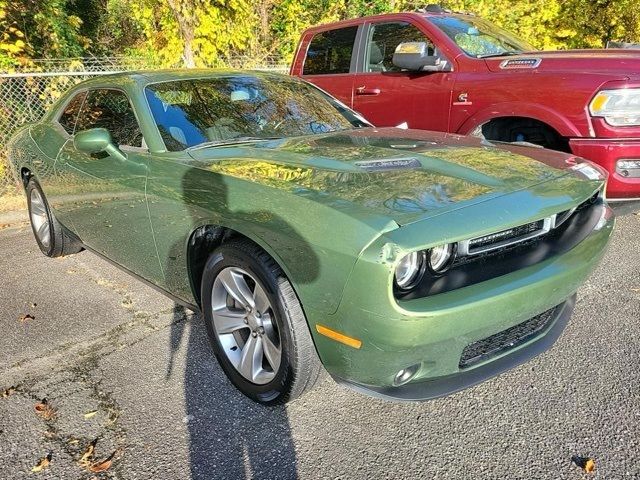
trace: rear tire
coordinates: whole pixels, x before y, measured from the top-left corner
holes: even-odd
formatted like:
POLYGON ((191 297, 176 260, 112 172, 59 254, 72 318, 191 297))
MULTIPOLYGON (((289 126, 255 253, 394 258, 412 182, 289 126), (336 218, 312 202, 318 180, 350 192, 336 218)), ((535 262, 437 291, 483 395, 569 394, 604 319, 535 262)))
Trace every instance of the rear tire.
POLYGON ((211 254, 204 268, 201 288, 202 308, 211 345, 222 368, 229 379, 241 392, 256 402, 267 405, 284 404, 302 395, 314 386, 321 370, 321 364, 317 355, 302 308, 290 282, 275 261, 258 246, 247 240, 233 240, 222 245, 211 254))
POLYGON ((50 208, 43 191, 39 184, 31 177, 26 184, 26 192, 29 215, 33 233, 37 243, 43 254, 49 257, 58 257, 72 254, 81 251, 82 247, 81 243, 68 232, 64 228, 55 218, 50 208))

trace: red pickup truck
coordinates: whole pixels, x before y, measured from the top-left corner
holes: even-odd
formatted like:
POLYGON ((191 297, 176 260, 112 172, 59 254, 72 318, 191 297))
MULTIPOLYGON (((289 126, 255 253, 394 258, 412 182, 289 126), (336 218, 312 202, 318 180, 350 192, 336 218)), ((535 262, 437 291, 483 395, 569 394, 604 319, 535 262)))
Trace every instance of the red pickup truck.
POLYGON ((527 142, 566 152, 592 160, 609 171, 608 195, 610 199, 640 199, 640 52, 631 50, 580 50, 549 52, 536 51, 532 46, 481 18, 434 9, 429 11, 371 16, 310 28, 303 33, 290 72, 326 90, 378 126, 396 126, 404 124, 411 128, 479 135, 494 141, 527 142))

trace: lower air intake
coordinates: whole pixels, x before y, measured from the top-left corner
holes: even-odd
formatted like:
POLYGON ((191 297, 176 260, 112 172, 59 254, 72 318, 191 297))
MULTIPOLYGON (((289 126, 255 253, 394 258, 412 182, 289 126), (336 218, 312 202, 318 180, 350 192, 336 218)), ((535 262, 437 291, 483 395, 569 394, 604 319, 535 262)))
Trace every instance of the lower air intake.
POLYGON ((497 333, 491 336, 468 345, 463 351, 459 364, 460 369, 468 368, 497 355, 519 346, 534 338, 544 330, 555 317, 555 312, 560 307, 554 307, 519 324, 497 333))

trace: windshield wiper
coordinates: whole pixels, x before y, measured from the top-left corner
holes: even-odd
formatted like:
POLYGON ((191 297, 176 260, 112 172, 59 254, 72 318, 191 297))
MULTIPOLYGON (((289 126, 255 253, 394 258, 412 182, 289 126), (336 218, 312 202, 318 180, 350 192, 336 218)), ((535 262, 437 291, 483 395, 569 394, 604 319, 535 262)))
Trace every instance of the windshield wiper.
POLYGON ((278 136, 268 137, 245 136, 226 140, 214 141, 205 142, 197 145, 195 145, 186 149, 188 151, 192 151, 204 148, 224 146, 228 146, 246 143, 250 143, 271 140, 277 140, 283 138, 278 136))
POLYGON ((506 51, 504 52, 492 54, 478 55, 477 58, 482 58, 499 57, 506 56, 519 55, 523 53, 522 51, 506 51))

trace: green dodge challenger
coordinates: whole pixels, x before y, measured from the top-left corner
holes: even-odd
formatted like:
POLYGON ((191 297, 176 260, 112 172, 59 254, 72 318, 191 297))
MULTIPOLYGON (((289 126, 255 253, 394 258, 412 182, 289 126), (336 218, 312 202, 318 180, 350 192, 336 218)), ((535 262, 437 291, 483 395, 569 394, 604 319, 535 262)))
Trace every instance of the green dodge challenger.
POLYGON ((253 400, 266 404, 284 403, 311 389, 323 367, 338 381, 372 395, 404 400, 425 400, 458 391, 522 363, 550 347, 562 332, 573 310, 576 291, 600 261, 613 229, 614 217, 604 201, 604 173, 596 166, 572 156, 521 145, 495 143, 449 134, 375 127, 341 103, 310 84, 277 74, 188 70, 113 74, 83 82, 66 93, 40 122, 20 130, 8 145, 9 157, 25 187, 33 231, 41 251, 52 258, 86 249, 95 252, 203 315, 213 351, 231 382, 253 400))

